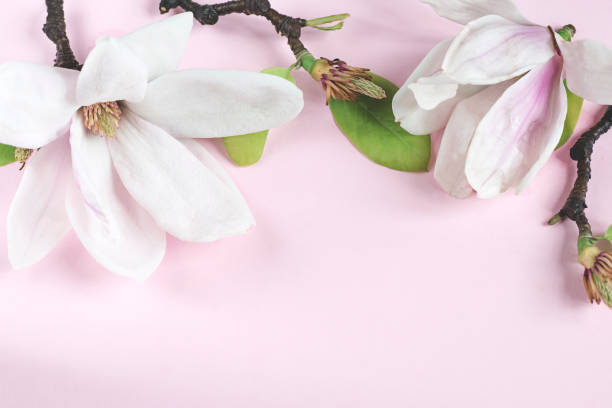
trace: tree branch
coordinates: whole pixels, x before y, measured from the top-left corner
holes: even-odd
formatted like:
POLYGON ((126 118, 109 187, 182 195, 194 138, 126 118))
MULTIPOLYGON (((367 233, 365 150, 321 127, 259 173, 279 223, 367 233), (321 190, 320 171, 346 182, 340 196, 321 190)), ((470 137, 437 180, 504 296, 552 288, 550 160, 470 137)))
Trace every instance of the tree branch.
POLYGON ((592 128, 581 136, 570 150, 570 157, 577 162, 577 177, 574 186, 569 195, 562 209, 549 222, 551 225, 568 218, 572 220, 576 223, 581 236, 588 236, 592 235, 591 227, 585 212, 587 206, 586 201, 586 197, 588 189, 588 184, 592 176, 591 163, 591 159, 595 142, 612 127, 612 106, 609 106, 606 111, 602 119, 592 128))
POLYGON ((67 36, 65 18, 63 4, 63 0, 45 0, 48 14, 46 21, 43 27, 43 31, 47 36, 56 46, 56 53, 55 66, 65 68, 78 70, 82 67, 76 59, 72 50, 67 36))
POLYGON ((196 3, 191 0, 162 0, 160 4, 160 12, 163 14, 177 7, 180 7, 187 11, 193 12, 195 18, 203 25, 213 25, 217 23, 220 16, 236 13, 248 15, 255 15, 262 16, 268 20, 274 27, 279 34, 287 38, 289 46, 296 57, 306 49, 300 39, 302 27, 306 27, 307 20, 300 18, 295 18, 282 14, 271 8, 269 0, 240 0, 208 5, 201 5, 196 3))

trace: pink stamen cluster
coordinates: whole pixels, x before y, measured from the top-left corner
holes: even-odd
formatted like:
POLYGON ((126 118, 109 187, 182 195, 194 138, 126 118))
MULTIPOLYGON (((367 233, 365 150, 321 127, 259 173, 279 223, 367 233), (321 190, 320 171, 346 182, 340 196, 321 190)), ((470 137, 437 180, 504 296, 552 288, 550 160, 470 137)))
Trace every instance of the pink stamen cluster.
POLYGON ((600 304, 603 296, 604 300, 608 300, 610 296, 610 293, 600 293, 605 289, 605 285, 603 283, 612 281, 612 254, 604 251, 596 255, 593 264, 590 268, 585 268, 584 277, 584 285, 590 302, 600 304))
POLYGON ((321 83, 326 93, 326 103, 332 98, 340 100, 355 101, 359 94, 365 95, 377 99, 381 99, 386 96, 384 90, 372 82, 370 74, 368 74, 369 69, 353 67, 338 59, 330 60, 322 57, 318 62, 318 65, 312 75, 318 76, 321 83))

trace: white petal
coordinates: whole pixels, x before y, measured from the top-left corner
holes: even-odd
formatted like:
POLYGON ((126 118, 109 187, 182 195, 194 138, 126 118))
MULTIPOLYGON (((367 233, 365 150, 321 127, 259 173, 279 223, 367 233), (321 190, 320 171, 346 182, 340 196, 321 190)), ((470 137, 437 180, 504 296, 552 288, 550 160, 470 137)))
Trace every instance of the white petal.
MULTIPOLYGON (((416 89, 416 91, 430 91, 436 104, 435 108, 428 110, 420 106, 415 97, 415 83, 420 80, 425 82, 439 74, 444 57, 453 40, 449 39, 439 43, 431 50, 414 71, 396 94, 392 102, 392 107, 396 120, 400 122, 402 127, 412 134, 427 134, 442 129, 446 124, 454 108, 459 101, 472 95, 479 91, 482 87, 467 85, 456 88, 456 95, 445 101, 441 101, 442 97, 437 95, 449 96, 451 92, 443 92, 437 93, 433 87, 416 89)), ((425 100, 421 100, 422 104, 426 104, 425 100)))
POLYGON ((197 140, 184 138, 179 140, 197 159, 221 181, 224 183, 238 195, 236 198, 242 201, 246 211, 250 212, 246 203, 240 191, 234 182, 227 173, 226 171, 219 163, 197 140))
POLYGON ((469 150, 466 166, 466 174, 470 183, 481 198, 493 197, 513 187, 519 192, 527 185, 545 164, 551 155, 561 136, 567 111, 567 98, 561 75, 563 64, 561 57, 557 56, 544 65, 529 72, 505 92, 479 124, 469 150))
POLYGON ((509 81, 499 84, 493 85, 471 97, 460 102, 455 108, 445 129, 435 167, 434 176, 442 188, 450 194, 458 198, 465 198, 473 192, 465 173, 465 167, 468 150, 476 129, 483 118, 504 92, 515 81, 509 81))
POLYGON ((175 137, 196 138, 207 138, 231 136, 266 130, 281 125, 297 116, 303 107, 303 94, 297 87, 285 79, 266 74, 235 71, 221 71, 191 70, 164 75, 150 83, 145 100, 139 103, 132 103, 128 106, 139 115, 164 129, 175 137))
POLYGON ((144 62, 148 69, 148 76, 149 80, 155 79, 163 74, 175 71, 178 67, 181 59, 186 49, 193 24, 193 14, 190 12, 184 12, 144 27, 119 39, 120 42, 126 46, 137 56, 144 62))
POLYGON ((117 136, 108 141, 114 163, 120 177, 130 193, 154 218, 162 229, 183 240, 197 242, 206 242, 237 234, 246 233, 254 223, 250 212, 241 197, 235 194, 235 190, 218 178, 216 174, 206 167, 179 141, 158 127, 142 119, 128 111, 124 116, 117 136))
POLYGON ((96 103, 123 100, 135 102, 143 100, 146 90, 148 79, 148 70, 143 61, 133 53, 130 49, 117 39, 109 37, 101 37, 97 42, 96 47, 91 51, 84 64, 77 85, 77 100, 80 106, 88 106, 96 103))
POLYGON ((164 256, 166 243, 165 233, 160 229, 154 221, 129 195, 116 176, 112 178, 112 188, 107 201, 112 203, 112 210, 108 213, 117 229, 111 234, 108 225, 101 220, 84 201, 80 191, 74 183, 70 184, 66 201, 66 208, 71 223, 77 235, 84 246, 94 259, 107 269, 116 274, 139 280, 143 280, 150 276, 159 265, 164 256))
POLYGON ((0 143, 27 148, 38 148, 65 134, 65 129, 69 122, 71 116, 78 108, 75 96, 75 92, 78 75, 77 71, 36 64, 11 62, 0 65, 0 143))
POLYGON ((113 207, 116 200, 114 190, 112 163, 107 144, 104 138, 93 134, 84 126, 81 114, 74 114, 70 132, 70 141, 72 164, 75 182, 85 202, 92 212, 107 229, 111 235, 117 236, 119 227, 113 223, 114 219, 112 215, 113 207))
POLYGON ((575 93, 586 99, 599 104, 606 105, 612 105, 612 50, 607 46, 601 43, 590 40, 582 40, 573 42, 558 41, 565 63, 566 76, 568 87, 575 93))
POLYGON ((20 269, 33 265, 45 257, 59 242, 70 229, 64 205, 66 194, 66 183, 70 176, 69 169, 69 147, 66 139, 62 138, 53 142, 34 153, 28 161, 24 171, 23 177, 9 211, 7 223, 8 243, 8 254, 11 265, 16 269, 20 269))
POLYGON ((434 109, 442 103, 456 96, 459 86, 457 82, 451 79, 443 73, 441 72, 428 77, 423 77, 408 85, 408 86, 413 92, 418 105, 425 110, 430 110, 434 109))
POLYGON ((520 12, 511 0, 420 0, 423 2, 431 5, 436 12, 440 16, 464 25, 474 20, 487 15, 498 15, 520 24, 531 24, 520 12))
POLYGON ((546 62, 555 55, 555 51, 551 35, 546 27, 518 24, 498 16, 491 15, 483 17, 468 24, 450 46, 443 63, 442 68, 447 75, 460 83, 469 84, 495 84, 519 76, 546 62))

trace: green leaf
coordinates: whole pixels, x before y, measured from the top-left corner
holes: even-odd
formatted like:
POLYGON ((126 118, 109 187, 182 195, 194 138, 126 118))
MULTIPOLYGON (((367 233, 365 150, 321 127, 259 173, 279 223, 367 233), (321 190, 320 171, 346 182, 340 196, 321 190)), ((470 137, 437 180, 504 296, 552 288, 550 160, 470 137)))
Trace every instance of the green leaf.
MULTIPOLYGON (((269 130, 259 132, 245 135, 233 136, 223 138, 224 145, 229 156, 234 163, 239 166, 249 166, 255 164, 261 159, 269 130)), ((286 68, 278 67, 274 67, 260 71, 264 73, 277 76, 286 79, 294 84, 297 84, 291 74, 291 70, 286 68)))
POLYGON ((565 122, 564 127, 563 133, 559 142, 556 148, 557 150, 561 147, 570 139, 573 134, 579 119, 583 105, 584 99, 577 95, 572 92, 567 86, 566 80, 564 83, 567 94, 568 102, 568 110, 565 122))
POLYGON ((261 159, 269 130, 243 135, 227 137, 223 138, 224 145, 229 156, 234 163, 239 166, 249 166, 255 164, 261 159))
POLYGON ((291 82, 295 85, 297 83, 291 74, 292 71, 290 69, 282 67, 273 67, 265 69, 260 72, 280 77, 285 79, 291 82))
POLYGON ((16 148, 13 146, 8 145, 0 144, 0 166, 4 166, 15 162, 16 161, 15 156, 15 152, 16 148))
POLYGON ((612 225, 610 225, 606 232, 602 238, 602 239, 606 239, 610 241, 612 241, 612 225))
POLYGON ((383 88, 387 95, 387 99, 377 100, 360 95, 356 102, 331 99, 329 105, 330 109, 339 128, 360 151, 376 163, 392 169, 409 172, 420 172, 427 171, 430 159, 431 149, 430 135, 413 135, 404 130, 395 120, 392 110, 392 103, 393 97, 398 90, 397 86, 382 77, 372 74, 372 81, 383 88))

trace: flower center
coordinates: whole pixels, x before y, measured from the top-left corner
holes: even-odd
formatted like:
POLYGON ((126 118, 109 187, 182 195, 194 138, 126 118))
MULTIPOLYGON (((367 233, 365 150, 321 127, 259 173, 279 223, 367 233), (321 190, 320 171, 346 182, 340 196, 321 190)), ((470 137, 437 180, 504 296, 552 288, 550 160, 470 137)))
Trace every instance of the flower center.
POLYGON ((386 95, 385 91, 371 80, 372 78, 367 69, 353 67, 338 59, 332 60, 321 58, 315 64, 311 72, 313 79, 320 81, 327 95, 327 104, 331 98, 348 101, 355 101, 359 94, 363 95, 376 99, 384 99, 386 95))
POLYGON ((607 305, 612 307, 612 254, 602 251, 595 247, 591 246, 583 250, 579 258, 580 262, 585 266, 585 270, 583 279, 585 288, 590 302, 599 304, 602 300, 607 305))
POLYGON ((104 102, 82 107, 82 111, 85 125, 91 132, 102 137, 114 137, 118 128, 122 112, 117 102, 104 102))

